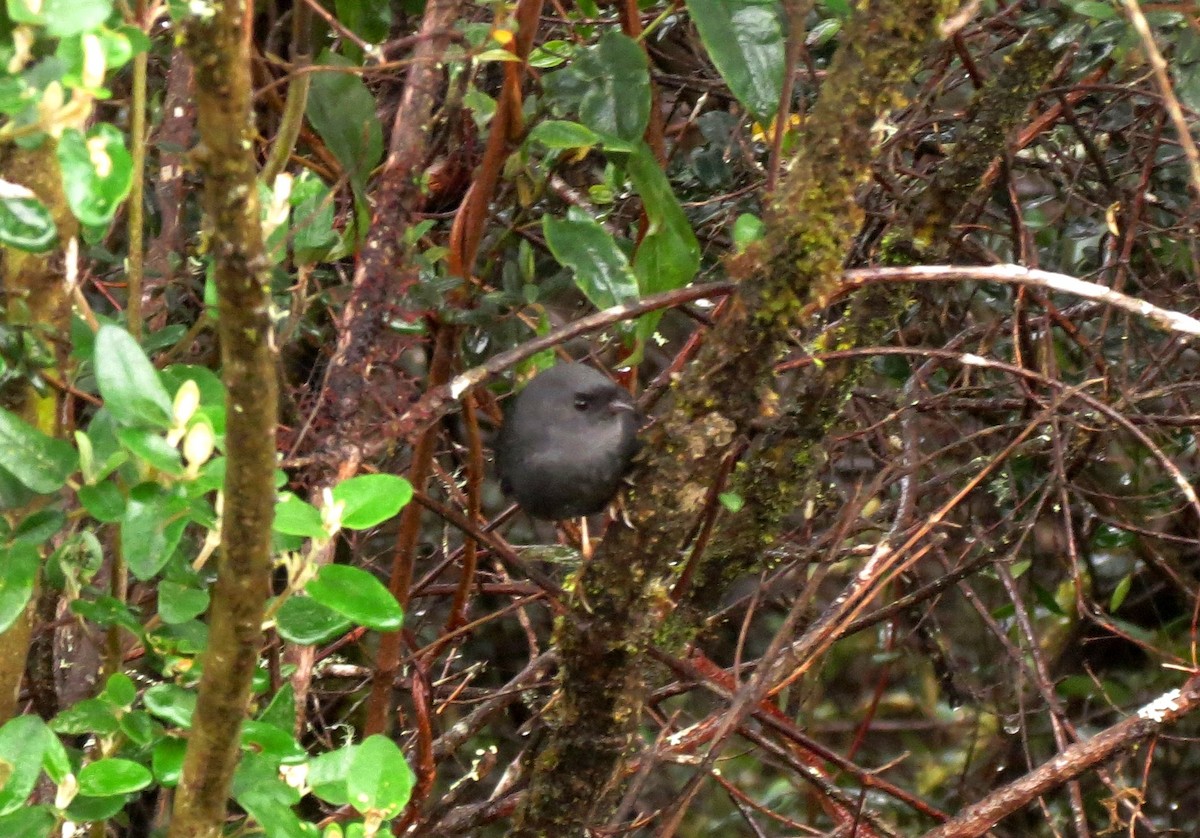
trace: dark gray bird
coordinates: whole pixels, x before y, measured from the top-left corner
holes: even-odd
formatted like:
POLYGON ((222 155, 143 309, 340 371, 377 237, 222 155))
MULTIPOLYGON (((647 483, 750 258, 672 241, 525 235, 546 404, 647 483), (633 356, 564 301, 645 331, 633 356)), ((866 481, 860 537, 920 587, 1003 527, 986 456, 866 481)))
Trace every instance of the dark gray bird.
POLYGON ((580 363, 560 364, 536 376, 517 396, 495 441, 497 469, 504 492, 513 498, 531 516, 553 520, 589 515, 601 511, 613 499, 637 449, 638 418, 630 395, 601 373, 580 363))

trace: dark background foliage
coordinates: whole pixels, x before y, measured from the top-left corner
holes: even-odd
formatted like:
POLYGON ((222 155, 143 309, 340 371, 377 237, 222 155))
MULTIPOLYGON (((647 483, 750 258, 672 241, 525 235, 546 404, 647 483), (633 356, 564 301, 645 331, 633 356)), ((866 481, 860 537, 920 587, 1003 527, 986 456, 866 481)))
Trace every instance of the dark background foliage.
MULTIPOLYGON (((1009 785, 1181 685, 1196 665, 1199 503, 1194 493, 1200 362, 1187 322, 1174 329, 1103 297, 1100 288, 1186 316, 1198 311, 1198 161, 1175 119, 1194 127, 1200 96, 1200 18, 1188 3, 1144 7, 1167 74, 1157 75, 1131 2, 981 2, 943 38, 932 23, 918 69, 870 129, 869 178, 844 173, 863 219, 804 299, 774 301, 790 320, 758 418, 728 441, 718 468, 686 478, 701 488, 690 507, 664 495, 661 509, 689 533, 661 590, 641 602, 654 612, 648 653, 627 663, 641 713, 631 742, 596 744, 620 753, 613 783, 587 813, 598 835, 917 835, 990 794, 1019 800, 991 835, 1197 834, 1195 719, 1121 746, 1102 764, 1071 763, 1039 794, 1009 785), (807 650, 726 736, 718 733, 740 686, 788 659, 781 647, 807 650), (1042 271, 1019 285, 999 273, 922 280, 876 267, 1019 265, 1042 271), (884 552, 895 556, 854 609, 838 611, 838 597, 884 552), (750 550, 729 546, 748 520, 762 521, 750 550), (840 364, 850 371, 824 390, 812 382, 840 364), (713 568, 702 557, 726 550, 737 559, 713 568), (828 620, 830 642, 804 646, 828 620), (796 483, 766 492, 753 479, 796 483)), ((356 818, 333 791, 267 803, 246 789, 277 781, 277 768, 382 732, 399 742, 414 773, 393 822, 417 835, 508 835, 547 742, 577 721, 555 706, 563 627, 593 620, 577 523, 550 526, 508 508, 491 473, 488 445, 508 395, 533 371, 569 357, 611 371, 651 416, 650 446, 686 397, 672 387, 740 298, 730 289, 763 268, 781 183, 845 150, 814 145, 813 109, 858 89, 828 89, 837 50, 872 54, 876 41, 851 38, 865 8, 789 3, 588 4, 256 3, 253 14, 251 82, 272 315, 279 355, 281 485, 320 507, 322 491, 358 475, 404 474, 416 494, 395 520, 406 486, 357 483, 337 496, 362 513, 331 538, 302 503, 278 512, 271 620, 251 716, 288 740, 249 747, 232 794, 267 834, 311 834, 304 825, 356 818), (389 620, 393 603, 346 604, 330 572, 302 596, 310 574, 333 563, 371 571, 406 610, 402 632, 389 620), (448 408, 439 386, 498 357, 485 384, 448 408), (614 312, 575 335, 555 331, 614 305, 657 299, 640 318, 614 312)), ((189 376, 224 449, 209 233, 202 222, 193 69, 174 37, 186 12, 139 4, 73 27, 9 14, 6 82, 35 92, 22 99, 1 86, 6 179, 31 187, 41 201, 5 199, 5 321, 0 327, 0 382, 10 414, 68 442, 76 428, 125 452, 121 470, 75 473, 81 454, 37 448, 63 472, 50 489, 31 485, 15 454, 2 464, 10 584, 36 603, 27 672, 12 715, 42 715, 65 743, 73 770, 119 758, 149 770, 145 782, 95 784, 69 816, 115 835, 163 830, 202 648, 212 569, 195 562, 216 527, 218 472, 181 475, 188 462, 100 423, 146 424, 139 387, 167 401, 189 376), (18 292, 24 256, 77 267, 80 293, 46 308, 18 292), (50 139, 52 83, 90 98, 78 140, 50 139), (101 347, 139 345, 164 382, 138 364, 106 373, 101 347), (108 38, 107 76, 85 80, 91 36, 108 38), (123 324, 138 342, 91 336, 100 323, 123 324), (49 562, 34 597, 32 543, 49 562), (106 178, 94 149, 107 140, 116 174, 106 178), (53 402, 54 423, 37 424, 39 398, 53 402), (59 151, 39 158, 31 133, 59 151), (34 54, 17 60, 25 26, 34 54), (75 225, 79 259, 63 255, 75 225)), ((789 232, 796 253, 821 253, 816 219, 789 232)), ((593 539, 628 526, 618 515, 590 521, 593 539)), ((636 472, 631 504, 646 509, 645 476, 636 472)), ((66 810, 32 797, 57 824, 66 810)), ((734 399, 737 370, 718 373, 734 399)))

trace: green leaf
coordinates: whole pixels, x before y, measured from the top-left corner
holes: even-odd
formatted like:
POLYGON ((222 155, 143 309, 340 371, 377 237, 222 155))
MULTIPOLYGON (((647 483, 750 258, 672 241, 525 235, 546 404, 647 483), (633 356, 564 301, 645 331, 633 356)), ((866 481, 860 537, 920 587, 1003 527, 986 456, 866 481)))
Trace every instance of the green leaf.
POLYGON ((310 761, 307 781, 314 794, 321 799, 336 806, 349 805, 349 794, 347 788, 347 780, 358 745, 349 745, 342 748, 319 755, 310 761))
POLYGON ((98 388, 108 410, 119 424, 129 426, 150 426, 165 429, 171 426, 172 399, 163 385, 156 370, 137 342, 125 330, 115 326, 103 325, 96 334, 94 363, 98 388))
POLYGON ((68 537, 52 555, 46 564, 46 582, 57 590, 78 590, 93 578, 103 564, 103 551, 96 536, 91 531, 83 530, 68 537))
POLYGON ((1092 544, 1097 548, 1109 550, 1115 548, 1128 547, 1136 543, 1137 537, 1133 532, 1106 524, 1101 524, 1092 535, 1092 544))
POLYGON ((182 767, 186 751, 186 740, 181 738, 168 736, 158 741, 153 750, 151 761, 153 772, 155 776, 164 787, 174 787, 178 782, 182 772, 182 767))
POLYGON ((120 729, 113 704, 98 698, 80 700, 57 714, 50 722, 51 729, 58 733, 76 735, 89 734, 110 735, 120 729))
POLYGON ((669 182, 648 146, 642 142, 635 153, 629 156, 626 164, 631 180, 642 198, 649 226, 634 258, 634 270, 638 277, 642 296, 684 287, 693 279, 700 263, 700 248, 690 223, 679 204, 669 182))
POLYGON ((403 611, 393 595, 370 573, 354 567, 330 564, 322 567, 315 578, 307 583, 305 590, 313 599, 339 613, 358 624, 382 631, 390 631, 400 628, 403 620, 403 611))
POLYGON ((312 645, 324 642, 341 634, 351 625, 350 621, 337 612, 306 596, 290 596, 279 609, 276 615, 276 627, 280 636, 288 642, 304 645, 312 645))
POLYGON ((143 580, 151 578, 164 566, 179 543, 188 520, 186 513, 187 503, 176 491, 165 488, 155 483, 142 483, 132 489, 120 524, 121 542, 127 565, 136 578, 143 580))
POLYGON ((291 682, 286 682, 275 693, 267 707, 257 717, 258 721, 268 723, 289 730, 294 723, 296 711, 295 692, 291 682))
POLYGON ((49 211, 36 197, 20 195, 7 195, 0 199, 0 244, 31 253, 44 253, 50 251, 57 241, 57 229, 52 216, 49 211))
POLYGON ((83 766, 78 775, 80 793, 98 797, 131 793, 149 786, 152 780, 151 772, 139 763, 118 757, 98 760, 83 766))
POLYGON ((342 528, 357 530, 369 528, 391 518, 412 499, 413 489, 406 479, 390 474, 374 474, 354 477, 340 483, 331 490, 333 499, 344 503, 341 518, 342 528))
MULTIPOLYGON (((370 44, 379 44, 386 40, 392 19, 390 6, 387 0, 336 0, 336 14, 338 21, 360 36, 363 41, 370 44)), ((361 60, 361 50, 347 38, 343 44, 349 55, 356 60, 361 60)))
POLYGON ((340 242, 339 232, 335 227, 335 203, 330 189, 319 178, 305 171, 296 179, 291 193, 292 215, 292 244, 294 256, 297 263, 304 265, 327 260, 331 252, 340 242))
POLYGON ((1067 4, 1075 14, 1099 20, 1110 20, 1118 17, 1118 12, 1111 2, 1102 2, 1102 0, 1078 0, 1067 4))
POLYGON ((323 524, 320 511, 291 493, 282 492, 276 505, 273 526, 274 531, 283 534, 319 539, 327 538, 328 534, 323 524))
POLYGON ((702 41, 718 71, 728 84, 735 97, 764 125, 770 122, 778 107, 785 69, 785 48, 780 5, 772 0, 687 0, 687 7, 702 41))
POLYGON ((744 507, 745 502, 743 497, 735 492, 723 492, 718 495, 718 500, 725 509, 732 513, 736 513, 744 507))
POLYGON ((46 494, 56 491, 64 485, 67 479, 78 467, 78 453, 68 442, 48 436, 7 410, 0 409, 0 465, 25 486, 35 492, 46 494))
POLYGON ((408 803, 416 777, 393 739, 377 734, 369 737, 359 746, 354 755, 347 778, 347 788, 351 803, 360 813, 374 812, 387 819, 398 815, 408 803))
POLYGON ((41 771, 43 758, 52 735, 42 720, 35 715, 23 715, 10 720, 0 728, 0 777, 3 781, 3 786, 0 790, 0 815, 8 814, 25 805, 41 771))
POLYGON ((1099 692, 1097 685, 1089 677, 1082 675, 1070 675, 1063 678, 1055 684, 1055 690, 1058 695, 1067 699, 1087 699, 1093 697, 1099 692))
POLYGON ((234 798, 263 828, 268 838, 315 838, 315 830, 301 823, 291 808, 300 800, 300 793, 281 779, 278 772, 278 760, 251 751, 244 754, 235 774, 231 791, 234 798))
POLYGON ((200 392, 200 404, 196 413, 196 419, 202 417, 208 419, 218 440, 218 447, 222 446, 226 423, 225 388, 218 375, 209 369, 195 365, 177 364, 166 367, 160 375, 164 388, 170 393, 177 393, 184 382, 190 380, 196 383, 200 392))
MULTIPOLYGON (((307 107, 307 117, 342 166, 355 189, 361 192, 369 173, 382 159, 382 131, 376 112, 375 98, 360 77, 354 73, 329 71, 313 73, 307 107)), ((348 60, 326 50, 318 58, 318 64, 344 68, 353 66, 348 60)))
POLYGON ((560 66, 575 53, 575 45, 567 41, 561 40, 549 40, 534 47, 530 54, 528 63, 533 67, 540 69, 550 69, 560 66))
POLYGON ((538 142, 550 149, 565 149, 588 148, 597 145, 601 142, 601 137, 590 129, 580 123, 558 120, 548 120, 538 124, 530 131, 526 142, 538 142))
POLYGON ((1051 591, 1040 585, 1033 583, 1032 587, 1035 598, 1044 608, 1052 614, 1059 617, 1064 617, 1065 614, 1051 591))
POLYGON ((1117 612, 1127 597, 1132 585, 1132 574, 1126 574, 1118 583, 1114 589, 1109 601, 1109 612, 1117 612))
POLYGON ((140 623, 127 605, 121 601, 109 596, 100 596, 92 600, 77 599, 70 602, 70 607, 73 612, 103 627, 114 625, 119 625, 126 628, 136 636, 143 636, 143 631, 140 623))
POLYGON ((97 797, 78 793, 72 800, 66 811, 67 817, 76 822, 102 822, 117 815, 124 807, 127 800, 126 795, 114 795, 97 797))
POLYGON ((124 144, 124 136, 116 127, 106 123, 99 123, 90 130, 87 137, 74 129, 65 129, 56 147, 56 154, 60 167, 65 195, 73 213, 84 226, 104 228, 110 223, 117 210, 128 195, 132 182, 132 160, 124 144))
POLYGON ((36 546, 22 541, 0 548, 0 632, 7 631, 24 611, 33 593, 35 581, 40 563, 40 556, 36 546))
POLYGON ((143 704, 153 715, 168 723, 184 729, 190 728, 196 702, 196 693, 177 685, 163 683, 148 688, 143 696, 143 704))
POLYGON ((157 739, 159 727, 149 714, 140 710, 133 710, 122 715, 119 719, 120 730, 132 744, 141 747, 146 747, 150 745, 157 739))
POLYGON ((113 11, 112 0, 45 0, 36 4, 28 0, 8 0, 8 12, 14 22, 34 24, 45 27, 46 34, 52 37, 61 38, 92 30, 104 23, 113 11))
POLYGON ((116 30, 100 27, 94 31, 101 44, 104 55, 106 68, 110 71, 120 68, 132 59, 134 55, 146 51, 148 42, 143 34, 139 39, 140 30, 133 26, 124 26, 116 30))
POLYGON ((26 506, 38 496, 22 483, 0 464, 0 511, 10 511, 26 506))
POLYGON ((765 224, 755 215, 744 213, 735 220, 732 235, 735 248, 738 252, 742 252, 753 243, 760 240, 763 236, 765 231, 765 224))
POLYGON ((208 607, 210 598, 207 590, 163 580, 159 583, 158 590, 159 614, 164 622, 170 625, 182 623, 194 618, 203 613, 208 607))
POLYGON ((577 208, 570 207, 567 220, 558 220, 548 216, 543 217, 543 231, 550 251, 561 264, 573 270, 576 284, 593 305, 601 309, 638 299, 638 283, 627 258, 614 239, 603 227, 577 208))
POLYGON ((582 81, 579 111, 582 123, 595 132, 629 141, 640 139, 646 130, 651 106, 651 96, 647 58, 641 47, 629 37, 619 32, 610 30, 604 34, 594 46, 579 52, 570 71, 582 81))
POLYGON ((307 752, 296 741, 290 732, 274 725, 256 720, 248 720, 243 723, 241 734, 241 743, 242 747, 271 757, 285 764, 294 764, 304 761, 307 757, 307 752))
POLYGON ((179 451, 168 443, 160 431, 146 428, 124 427, 117 430, 117 438, 125 449, 156 470, 172 476, 178 477, 185 474, 179 451))
POLYGON ((11 535, 12 541, 18 541, 39 547, 44 544, 66 527, 66 517, 60 509, 42 509, 20 520, 11 535))
POLYGON ((131 678, 123 673, 115 673, 107 679, 103 693, 103 697, 118 707, 129 708, 137 698, 137 689, 131 678))
POLYGON ((104 523, 113 523, 120 520, 124 513, 125 507, 125 499, 118 487, 110 480, 90 486, 81 486, 77 494, 81 504, 92 517, 104 523))
MULTIPOLYGON (((42 758, 42 766, 49 778, 56 784, 61 785, 66 782, 74 769, 67 751, 59 737, 50 735, 45 737, 45 747, 42 758)), ((1 830, 0 834, 5 834, 1 830)))
POLYGON ((10 838, 47 838, 57 834, 56 829, 58 822, 57 815, 47 807, 39 805, 20 809, 0 818, 0 834, 10 838))

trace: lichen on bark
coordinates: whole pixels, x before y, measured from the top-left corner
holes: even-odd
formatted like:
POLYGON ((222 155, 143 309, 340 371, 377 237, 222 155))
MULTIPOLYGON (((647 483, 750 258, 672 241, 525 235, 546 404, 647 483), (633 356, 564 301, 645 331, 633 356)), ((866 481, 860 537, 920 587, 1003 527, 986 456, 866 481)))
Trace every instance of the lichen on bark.
POLYGON ((854 194, 869 175, 876 120, 903 101, 902 89, 936 35, 938 21, 958 5, 949 1, 891 2, 863 3, 843 33, 844 40, 805 127, 797 158, 771 205, 763 257, 744 279, 738 293, 673 391, 673 400, 646 441, 647 454, 634 470, 635 489, 628 512, 632 527, 615 527, 582 573, 571 615, 560 623, 556 638, 562 662, 561 689, 550 734, 535 763, 531 785, 510 836, 575 836, 596 820, 609 793, 619 786, 621 758, 629 751, 641 710, 645 648, 668 609, 662 593, 678 571, 694 517, 679 509, 679 501, 707 488, 734 439, 755 434, 773 397, 773 367, 793 331, 802 303, 836 284, 848 248, 862 220, 854 194))

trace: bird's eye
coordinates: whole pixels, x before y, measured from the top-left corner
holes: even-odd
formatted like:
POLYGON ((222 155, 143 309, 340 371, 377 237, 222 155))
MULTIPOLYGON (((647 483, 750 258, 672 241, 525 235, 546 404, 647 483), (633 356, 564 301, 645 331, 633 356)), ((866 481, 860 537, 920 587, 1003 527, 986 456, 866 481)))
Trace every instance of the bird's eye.
POLYGON ((581 394, 577 394, 574 398, 574 402, 573 403, 576 410, 583 411, 587 410, 590 404, 589 399, 585 396, 581 394))

